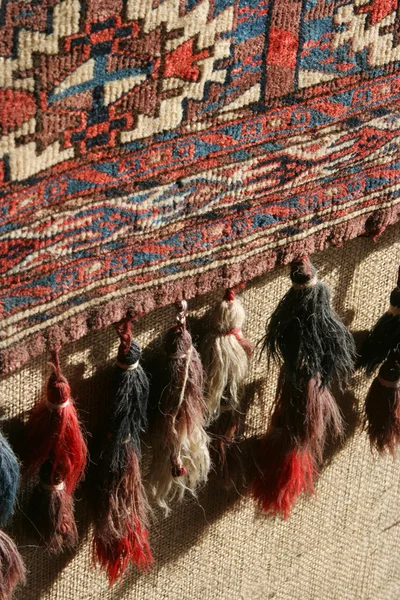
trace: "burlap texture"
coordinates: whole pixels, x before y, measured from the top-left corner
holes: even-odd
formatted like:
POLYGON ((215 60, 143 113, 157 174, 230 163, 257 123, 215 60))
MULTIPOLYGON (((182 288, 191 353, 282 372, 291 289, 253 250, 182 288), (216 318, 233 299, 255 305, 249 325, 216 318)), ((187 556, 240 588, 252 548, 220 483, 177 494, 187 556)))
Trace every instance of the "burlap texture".
MULTIPOLYGON (((17 516, 12 531, 25 558, 29 572, 27 586, 15 596, 21 599, 87 600, 91 599, 140 600, 391 600, 400 597, 400 468, 391 457, 379 457, 371 453, 369 444, 356 419, 366 391, 367 381, 357 374, 352 389, 341 402, 350 423, 344 447, 333 453, 318 483, 316 497, 300 499, 289 520, 262 517, 250 499, 228 494, 213 483, 200 494, 199 502, 189 499, 182 506, 176 506, 168 520, 156 513, 150 537, 157 564, 149 575, 140 575, 132 569, 121 585, 110 589, 104 575, 91 567, 89 514, 84 489, 77 494, 77 513, 82 541, 76 553, 58 557, 50 556, 26 536, 26 521, 21 514, 17 516)), ((367 329, 387 307, 390 290, 394 287, 400 253, 399 226, 393 226, 376 243, 364 238, 350 242, 341 249, 332 249, 313 256, 321 278, 331 286, 336 310, 355 333, 367 329)), ((113 328, 90 335, 62 350, 62 361, 82 417, 91 435, 97 436, 99 429, 96 423, 106 409, 109 375, 107 368, 115 358, 117 338, 113 328)), ((5 419, 18 421, 41 393, 48 374, 47 357, 43 356, 0 382, 0 392, 5 419)), ((247 313, 247 335, 254 343, 262 336, 267 318, 289 285, 287 268, 276 270, 247 288, 242 297, 247 313)), ((255 356, 252 361, 247 390, 254 400, 247 421, 247 435, 264 430, 276 383, 276 370, 268 372, 265 361, 255 356)), ((143 346, 148 345, 173 322, 175 312, 172 306, 152 313, 135 326, 136 336, 143 346)), ((201 316, 220 297, 222 290, 189 302, 190 315, 201 316)))

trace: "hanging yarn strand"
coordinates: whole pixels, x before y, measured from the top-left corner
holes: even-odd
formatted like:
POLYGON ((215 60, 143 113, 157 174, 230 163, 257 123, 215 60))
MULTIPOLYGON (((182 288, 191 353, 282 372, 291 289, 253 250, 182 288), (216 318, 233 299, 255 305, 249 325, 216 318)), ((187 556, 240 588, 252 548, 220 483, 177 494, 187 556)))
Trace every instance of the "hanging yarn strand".
POLYGON ((285 295, 270 318, 263 344, 269 360, 283 361, 269 430, 261 442, 252 489, 253 495, 265 512, 281 513, 286 517, 301 492, 313 493, 314 481, 323 458, 324 447, 329 433, 334 437, 341 436, 343 429, 342 416, 339 408, 329 389, 332 381, 336 380, 342 389, 349 380, 354 370, 355 348, 353 337, 331 309, 330 290, 318 280, 316 271, 308 258, 305 257, 291 264, 292 287, 285 295))
POLYGON ((206 399, 210 421, 215 420, 221 412, 221 402, 227 404, 233 409, 240 409, 240 388, 247 373, 249 360, 252 352, 252 346, 243 335, 242 330, 245 318, 245 312, 243 306, 232 289, 228 289, 223 299, 216 307, 211 318, 211 331, 205 338, 201 350, 206 378, 206 399))
MULTIPOLYGON (((0 432, 0 526, 3 527, 9 522, 14 511, 17 493, 19 485, 19 464, 16 457, 8 443, 0 432)), ((15 544, 9 536, 0 530, 0 600, 11 600, 14 590, 16 586, 25 582, 25 567, 22 559, 15 544)))
POLYGON ((149 380, 140 364, 141 348, 132 338, 130 320, 125 320, 117 326, 120 342, 113 383, 114 397, 110 416, 111 422, 107 445, 101 458, 100 476, 102 477, 95 518, 94 543, 94 560, 107 573, 110 584, 123 577, 129 561, 143 571, 148 570, 153 562, 147 531, 149 507, 141 476, 140 466, 141 450, 140 437, 147 427, 147 410, 149 391, 149 380))
POLYGON ((176 324, 167 332, 164 342, 167 359, 167 383, 160 399, 158 419, 153 432, 153 458, 150 475, 153 493, 158 504, 168 513, 170 502, 176 497, 181 500, 187 489, 194 495, 199 486, 207 480, 210 464, 208 445, 209 439, 205 429, 207 407, 203 395, 203 369, 199 354, 193 345, 191 336, 186 327, 186 318, 187 302, 182 301, 176 324))
POLYGON ((58 351, 54 351, 51 365, 52 369, 47 388, 47 395, 45 400, 37 403, 32 410, 27 423, 25 432, 24 467, 27 476, 32 476, 39 472, 40 483, 36 486, 31 498, 30 509, 32 520, 50 550, 57 553, 74 546, 78 540, 73 511, 73 493, 84 475, 87 457, 87 448, 81 429, 68 382, 61 371, 58 351))

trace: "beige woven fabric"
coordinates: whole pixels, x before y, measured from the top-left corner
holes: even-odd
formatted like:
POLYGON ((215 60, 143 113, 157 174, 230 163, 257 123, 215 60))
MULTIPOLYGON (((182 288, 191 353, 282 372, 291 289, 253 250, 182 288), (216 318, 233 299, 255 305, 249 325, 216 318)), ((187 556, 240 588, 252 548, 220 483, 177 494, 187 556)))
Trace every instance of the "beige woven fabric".
MULTIPOLYGON (((140 575, 132 569, 121 586, 110 589, 104 575, 91 567, 87 507, 81 491, 77 503, 82 542, 75 555, 50 556, 26 537, 24 519, 17 517, 13 529, 29 569, 28 585, 15 596, 25 600, 109 600, 279 600, 397 600, 400 596, 400 465, 390 458, 372 455, 365 435, 358 426, 340 451, 334 455, 321 476, 314 499, 302 498, 288 521, 260 516, 250 498, 237 499, 214 486, 206 487, 198 502, 191 500, 176 508, 167 520, 157 513, 151 532, 151 541, 157 565, 149 575, 140 575)), ((394 285, 400 254, 400 226, 393 226, 374 244, 368 239, 358 239, 339 249, 332 249, 313 256, 322 279, 331 285, 336 309, 354 332, 367 329, 387 307, 389 294, 394 285)), ((87 337, 63 350, 62 360, 81 414, 91 435, 96 436, 96 417, 106 409, 108 387, 107 366, 114 360, 117 344, 115 332, 111 328, 87 337)), ((21 417, 41 392, 49 372, 44 355, 16 373, 0 380, 0 393, 6 418, 21 417)), ((252 285, 242 294, 248 316, 247 336, 255 343, 263 333, 266 319, 288 287, 288 271, 280 268, 252 285)), ((276 372, 268 372, 265 363, 254 357, 249 378, 256 392, 253 406, 247 420, 247 435, 265 429, 276 382, 276 372)), ((135 326, 137 338, 145 346, 174 321, 174 308, 169 307, 150 314, 135 326)), ((223 292, 219 290, 188 304, 192 315, 202 315, 223 292)), ((346 402, 360 408, 367 382, 358 374, 346 402)), ((354 414, 349 410, 350 419, 354 424, 354 414)))

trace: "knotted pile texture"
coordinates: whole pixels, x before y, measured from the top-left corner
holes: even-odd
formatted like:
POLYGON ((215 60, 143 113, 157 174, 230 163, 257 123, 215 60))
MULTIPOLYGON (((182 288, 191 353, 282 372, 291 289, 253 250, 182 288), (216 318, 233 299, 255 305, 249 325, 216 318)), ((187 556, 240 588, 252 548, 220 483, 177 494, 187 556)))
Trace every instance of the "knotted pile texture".
POLYGON ((278 264, 367 232, 375 237, 398 218, 400 167, 398 152, 400 132, 400 5, 397 0, 46 0, 39 2, 7 1, 0 13, 0 372, 9 372, 40 353, 125 318, 128 308, 133 318, 175 301, 184 289, 187 299, 220 287, 230 287, 263 274, 278 264))

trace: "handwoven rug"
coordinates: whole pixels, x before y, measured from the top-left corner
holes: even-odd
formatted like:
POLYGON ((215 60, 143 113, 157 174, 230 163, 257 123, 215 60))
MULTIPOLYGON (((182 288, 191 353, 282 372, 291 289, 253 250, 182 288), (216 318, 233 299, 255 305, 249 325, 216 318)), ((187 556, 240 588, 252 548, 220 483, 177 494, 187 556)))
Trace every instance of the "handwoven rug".
POLYGON ((103 328, 130 313, 135 318, 185 295, 187 299, 214 289, 243 283, 302 252, 309 253, 363 234, 378 235, 399 216, 400 4, 395 0, 48 0, 39 2, 4 0, 0 12, 0 269, 0 334, 1 372, 9 372, 50 347, 76 340, 91 330, 103 328))
MULTIPOLYGON (((89 486, 78 489, 76 504, 81 543, 75 551, 56 556, 47 553, 27 533, 29 524, 21 506, 12 524, 12 533, 28 567, 28 585, 17 590, 15 600, 196 600, 398 600, 400 585, 400 473, 398 461, 371 452, 368 439, 356 419, 370 382, 358 372, 350 389, 340 401, 349 424, 343 448, 334 449, 317 485, 315 497, 301 496, 289 520, 263 517, 250 498, 240 498, 234 493, 227 494, 213 477, 195 502, 188 497, 182 505, 177 505, 166 520, 159 512, 152 523, 150 538, 156 562, 150 574, 140 574, 133 566, 129 569, 122 584, 109 588, 106 576, 91 565, 91 512, 88 506, 89 486)), ((332 290, 336 310, 355 334, 365 331, 386 309, 400 252, 400 228, 400 224, 389 228, 373 246, 369 239, 361 238, 350 242, 340 249, 330 249, 314 254, 313 260, 332 290)), ((118 341, 114 328, 106 328, 67 346, 62 353, 63 365, 85 425, 95 440, 101 422, 108 413, 110 380, 107 368, 114 363, 118 341)), ((14 373, 0 378, 0 395, 10 441, 18 440, 20 417, 31 408, 33 399, 41 396, 50 371, 47 356, 41 355, 14 373)), ((278 268, 250 285, 241 296, 247 312, 246 334, 253 342, 257 341, 267 319, 288 287, 287 268, 278 268)), ((265 358, 259 361, 254 357, 247 381, 246 394, 253 399, 247 418, 246 437, 264 431, 275 392, 277 370, 268 370, 265 358)), ((175 315, 174 307, 164 307, 137 322, 135 333, 143 347, 149 346, 175 315)), ((192 318, 200 317, 221 297, 221 289, 189 302, 192 318)), ((89 464, 89 474, 95 465, 89 464)))

